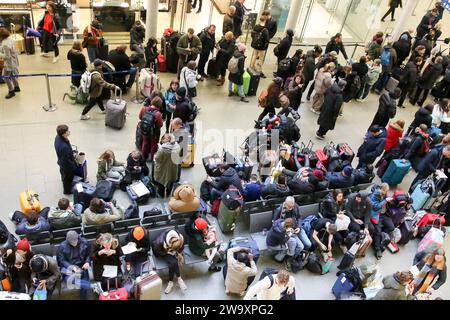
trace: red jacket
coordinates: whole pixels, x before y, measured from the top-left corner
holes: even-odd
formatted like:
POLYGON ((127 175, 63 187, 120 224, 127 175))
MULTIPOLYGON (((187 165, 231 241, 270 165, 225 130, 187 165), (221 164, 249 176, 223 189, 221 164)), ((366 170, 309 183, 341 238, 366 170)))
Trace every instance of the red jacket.
POLYGON ((399 143, 399 139, 403 136, 403 129, 400 127, 395 123, 390 123, 387 130, 387 135, 385 147, 385 152, 389 152, 392 148, 396 147, 399 143))

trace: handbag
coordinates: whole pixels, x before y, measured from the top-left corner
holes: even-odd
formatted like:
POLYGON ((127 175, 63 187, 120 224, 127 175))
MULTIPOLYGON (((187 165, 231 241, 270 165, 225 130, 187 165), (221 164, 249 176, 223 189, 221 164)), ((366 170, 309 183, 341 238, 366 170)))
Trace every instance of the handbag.
POLYGON ((440 219, 435 219, 431 228, 420 242, 418 246, 418 252, 425 250, 433 251, 438 249, 442 247, 444 240, 444 235, 442 230, 442 225, 440 219), (436 222, 438 222, 438 226, 436 226, 436 222))

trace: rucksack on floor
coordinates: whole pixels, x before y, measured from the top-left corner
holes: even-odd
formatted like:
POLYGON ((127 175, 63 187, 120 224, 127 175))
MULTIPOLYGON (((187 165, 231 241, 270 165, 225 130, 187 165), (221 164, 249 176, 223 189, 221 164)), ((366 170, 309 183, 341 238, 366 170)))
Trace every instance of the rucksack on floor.
POLYGON ((89 94, 91 89, 92 80, 92 76, 95 74, 101 74, 97 71, 89 72, 90 71, 86 71, 82 74, 80 82, 80 87, 83 93, 89 94))
POLYGON ((147 107, 142 118, 140 122, 140 129, 143 136, 150 137, 154 135, 155 131, 156 122, 155 115, 156 110, 149 110, 147 107))
POLYGON ((239 58, 237 58, 233 56, 229 61, 228 65, 228 69, 231 74, 237 74, 239 71, 239 58))
POLYGON ((391 62, 391 53, 390 49, 384 49, 380 57, 382 66, 389 66, 391 62))

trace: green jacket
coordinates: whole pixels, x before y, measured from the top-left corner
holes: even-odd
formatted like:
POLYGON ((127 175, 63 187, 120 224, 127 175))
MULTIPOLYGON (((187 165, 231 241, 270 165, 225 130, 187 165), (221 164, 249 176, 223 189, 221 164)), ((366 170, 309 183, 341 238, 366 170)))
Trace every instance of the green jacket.
POLYGON ((79 227, 81 225, 82 217, 81 215, 74 212, 70 210, 61 210, 58 208, 51 207, 48 216, 48 221, 53 229, 63 229, 75 227, 79 227))
POLYGON ((123 166, 124 166, 124 163, 114 160, 112 164, 109 163, 105 160, 98 160, 98 166, 97 177, 97 181, 101 180, 105 180, 107 177, 107 173, 112 167, 123 166))
POLYGON ((104 213, 98 214, 100 213, 93 213, 88 207, 85 211, 82 216, 82 220, 83 224, 88 225, 99 225, 124 219, 124 212, 122 208, 118 207, 112 207, 112 209, 106 209, 104 213))
POLYGON ((206 248, 204 241, 204 240, 201 234, 195 234, 192 238, 192 236, 187 237, 189 247, 192 253, 193 253, 198 256, 203 256, 204 252, 205 252, 206 248))
POLYGON ((95 71, 91 78, 90 97, 93 98, 97 98, 101 95, 103 88, 109 89, 110 90, 114 90, 116 86, 113 84, 107 82, 103 79, 103 75, 102 73, 97 71, 92 65, 89 69, 90 73, 91 72, 95 71))
POLYGON ((177 52, 179 55, 179 59, 184 61, 187 62, 192 60, 196 60, 199 53, 201 52, 202 48, 202 44, 198 36, 194 35, 192 40, 191 47, 192 50, 190 54, 186 54, 185 48, 186 49, 189 45, 189 41, 188 36, 187 34, 182 36, 179 40, 177 44, 177 52))
POLYGON ((180 147, 177 143, 173 144, 165 143, 160 146, 155 156, 154 163, 154 180, 162 185, 166 187, 172 183, 178 181, 178 172, 179 168, 177 162, 172 159, 181 160, 179 156, 181 151, 180 147))

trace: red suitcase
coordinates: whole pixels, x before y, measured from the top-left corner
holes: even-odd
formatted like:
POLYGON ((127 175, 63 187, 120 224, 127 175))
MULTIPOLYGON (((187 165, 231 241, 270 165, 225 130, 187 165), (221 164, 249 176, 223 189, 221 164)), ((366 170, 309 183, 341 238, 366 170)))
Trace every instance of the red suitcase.
POLYGON ((128 300, 128 293, 126 289, 124 288, 117 288, 118 286, 118 281, 116 277, 115 279, 115 283, 116 289, 110 290, 109 285, 109 279, 107 284, 108 288, 108 291, 107 291, 100 293, 99 300, 128 300))
POLYGON ((166 57, 164 55, 160 54, 157 56, 158 66, 158 71, 161 72, 167 72, 167 68, 166 57))
POLYGON ((319 161, 326 167, 328 167, 328 158, 324 151, 321 149, 319 149, 315 151, 315 155, 316 154, 319 161))

